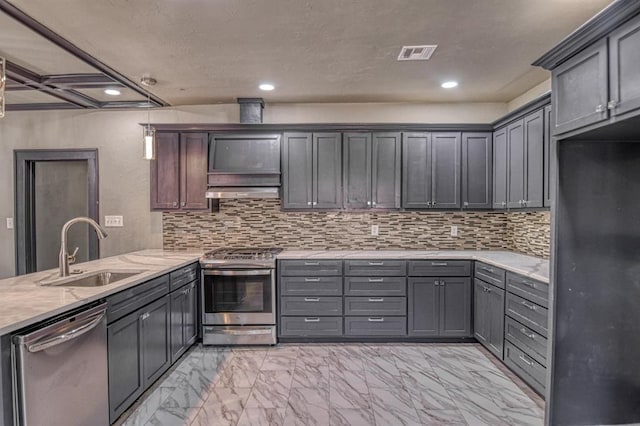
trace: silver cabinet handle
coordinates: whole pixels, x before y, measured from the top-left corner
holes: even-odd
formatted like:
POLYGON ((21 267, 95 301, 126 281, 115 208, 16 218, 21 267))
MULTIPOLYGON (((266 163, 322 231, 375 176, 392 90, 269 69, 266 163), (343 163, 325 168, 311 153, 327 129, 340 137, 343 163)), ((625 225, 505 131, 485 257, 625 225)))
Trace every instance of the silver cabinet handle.
POLYGON ((313 202, 309 201, 308 200, 307 205, 311 206, 313 204, 311 203, 313 202))
POLYGON ((534 305, 531 305, 524 301, 520 303, 524 306, 533 311, 536 311, 537 309, 538 308, 534 305))
POLYGON ((320 282, 320 278, 305 278, 305 282, 320 282))
POLYGON ((314 206, 318 205, 316 204, 318 203, 314 201, 312 204, 314 206))
POLYGON ((367 201, 367 205, 370 206, 371 206, 371 201, 367 201))
POLYGON ((173 202, 173 207, 178 207, 178 202, 176 201, 173 202))
POLYGON ((186 202, 183 201, 181 204, 182 207, 185 207, 186 206, 186 202))
POLYGON ((371 266, 384 266, 384 262, 368 262, 368 265, 371 266))
POLYGON ((615 100, 612 100, 608 102, 607 106, 609 110, 613 110, 613 109, 617 108, 618 104, 619 103, 615 100))
POLYGON ((528 200, 523 200, 523 204, 526 208, 528 201, 528 200))
POLYGON ((440 285, 443 286, 447 285, 446 284, 446 281, 442 280, 441 282, 440 280, 440 285))
POLYGON ((320 322, 320 318, 318 317, 314 317, 316 318, 304 318, 304 321, 307 323, 316 322, 320 322))
POLYGON ((384 282, 384 278, 375 278, 377 279, 372 278, 368 278, 368 282, 384 282))
POLYGON ((384 302, 384 298, 369 298, 368 301, 371 302, 384 302))
POLYGON ((448 266, 448 263, 446 262, 431 262, 431 265, 434 266, 448 266))
POLYGON ((304 298, 304 301, 307 302, 318 302, 321 300, 318 298, 304 298))
POLYGON ((524 356, 519 356, 519 360, 520 359, 528 365, 531 366, 533 366, 533 363, 525 358, 524 356))
POLYGON ((485 291, 490 293, 491 292, 491 288, 487 287, 485 287, 485 291))
POLYGON ((481 265, 480 269, 486 272, 492 273, 496 273, 494 269, 488 267, 482 266, 481 265))
POLYGON ((307 266, 319 266, 319 262, 305 262, 304 265, 307 266))
POLYGON ((369 320, 367 321, 372 322, 384 322, 384 318, 380 317, 375 317, 373 318, 371 317, 367 319, 369 320))
POLYGON ((427 206, 430 207, 432 206, 432 202, 431 201, 427 201, 427 206))
POLYGON ((372 201, 372 205, 375 206, 378 204, 374 201, 373 203, 372 201))
POLYGON ((501 202, 501 204, 503 207, 506 206, 506 201, 502 201, 504 202, 501 202))
POLYGON ((436 206, 437 204, 437 202, 436 201, 432 201, 432 206, 436 206))
POLYGON ((536 289, 537 288, 536 283, 524 280, 520 282, 529 287, 536 289))
POLYGON ((463 206, 466 207, 470 206, 469 205, 469 202, 465 201, 464 203, 463 201, 463 206))
POLYGON ((535 340, 536 336, 535 334, 529 334, 525 328, 522 328, 520 331, 526 336, 531 339, 534 340, 535 340))
POLYGON ((436 286, 440 285, 440 283, 437 279, 436 281, 435 279, 434 284, 436 286))
POLYGON ((145 312, 147 313, 142 314, 141 319, 142 320, 144 321, 145 320, 149 318, 150 314, 151 313, 145 312))
POLYGON ((595 110, 596 113, 601 113, 605 111, 605 109, 604 105, 601 104, 597 106, 595 110))

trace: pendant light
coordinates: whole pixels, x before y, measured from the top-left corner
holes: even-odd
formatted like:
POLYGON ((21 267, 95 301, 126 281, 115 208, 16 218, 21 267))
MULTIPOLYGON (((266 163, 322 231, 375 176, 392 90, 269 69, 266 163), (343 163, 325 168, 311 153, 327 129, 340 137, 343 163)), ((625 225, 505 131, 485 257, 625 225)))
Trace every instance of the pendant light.
POLYGON ((5 114, 5 96, 6 74, 6 61, 4 57, 0 57, 0 118, 3 118, 5 114))
POLYGON ((156 80, 150 77, 143 77, 141 80, 141 84, 147 88, 147 109, 148 115, 147 124, 144 128, 143 133, 143 158, 147 160, 154 160, 156 156, 155 135, 155 129, 151 127, 150 114, 151 107, 150 96, 150 92, 149 88, 156 84, 156 80))

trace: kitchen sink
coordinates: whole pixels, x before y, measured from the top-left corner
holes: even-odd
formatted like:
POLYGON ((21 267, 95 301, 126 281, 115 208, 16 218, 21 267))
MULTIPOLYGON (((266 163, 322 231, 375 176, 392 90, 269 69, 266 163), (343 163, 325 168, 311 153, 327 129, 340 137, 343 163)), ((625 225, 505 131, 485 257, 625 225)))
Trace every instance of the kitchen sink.
POLYGON ((81 275, 55 279, 41 282, 42 285, 72 287, 96 287, 105 286, 131 277, 147 271, 143 270, 138 270, 134 271, 128 270, 105 270, 86 273, 81 275))

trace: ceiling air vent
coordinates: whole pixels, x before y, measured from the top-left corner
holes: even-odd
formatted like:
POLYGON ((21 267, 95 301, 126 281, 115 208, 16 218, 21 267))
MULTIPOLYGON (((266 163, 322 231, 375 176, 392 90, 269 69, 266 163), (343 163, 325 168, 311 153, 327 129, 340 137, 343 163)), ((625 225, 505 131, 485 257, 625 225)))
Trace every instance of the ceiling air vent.
POLYGON ((403 47, 397 59, 399 61, 427 60, 431 57, 438 45, 422 45, 420 46, 403 46, 403 47))

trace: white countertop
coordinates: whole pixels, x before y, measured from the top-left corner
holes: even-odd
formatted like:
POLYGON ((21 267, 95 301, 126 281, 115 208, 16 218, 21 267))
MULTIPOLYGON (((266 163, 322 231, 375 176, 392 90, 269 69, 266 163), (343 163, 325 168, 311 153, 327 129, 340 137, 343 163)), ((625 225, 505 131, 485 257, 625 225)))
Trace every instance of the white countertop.
POLYGON ((284 251, 278 255, 278 259, 408 259, 445 259, 452 260, 459 259, 480 261, 512 272, 545 282, 549 282, 549 264, 548 260, 507 251, 474 251, 470 250, 448 251, 397 250, 330 250, 320 251, 310 250, 292 251, 284 251))
POLYGON ((157 250, 145 250, 106 258, 79 264, 71 265, 71 269, 80 269, 87 272, 106 270, 144 270, 144 272, 108 285, 99 287, 81 287, 41 286, 39 282, 57 277, 57 269, 0 280, 0 299, 2 306, 0 313, 0 336, 108 296, 199 260, 203 252, 184 252, 157 250))

